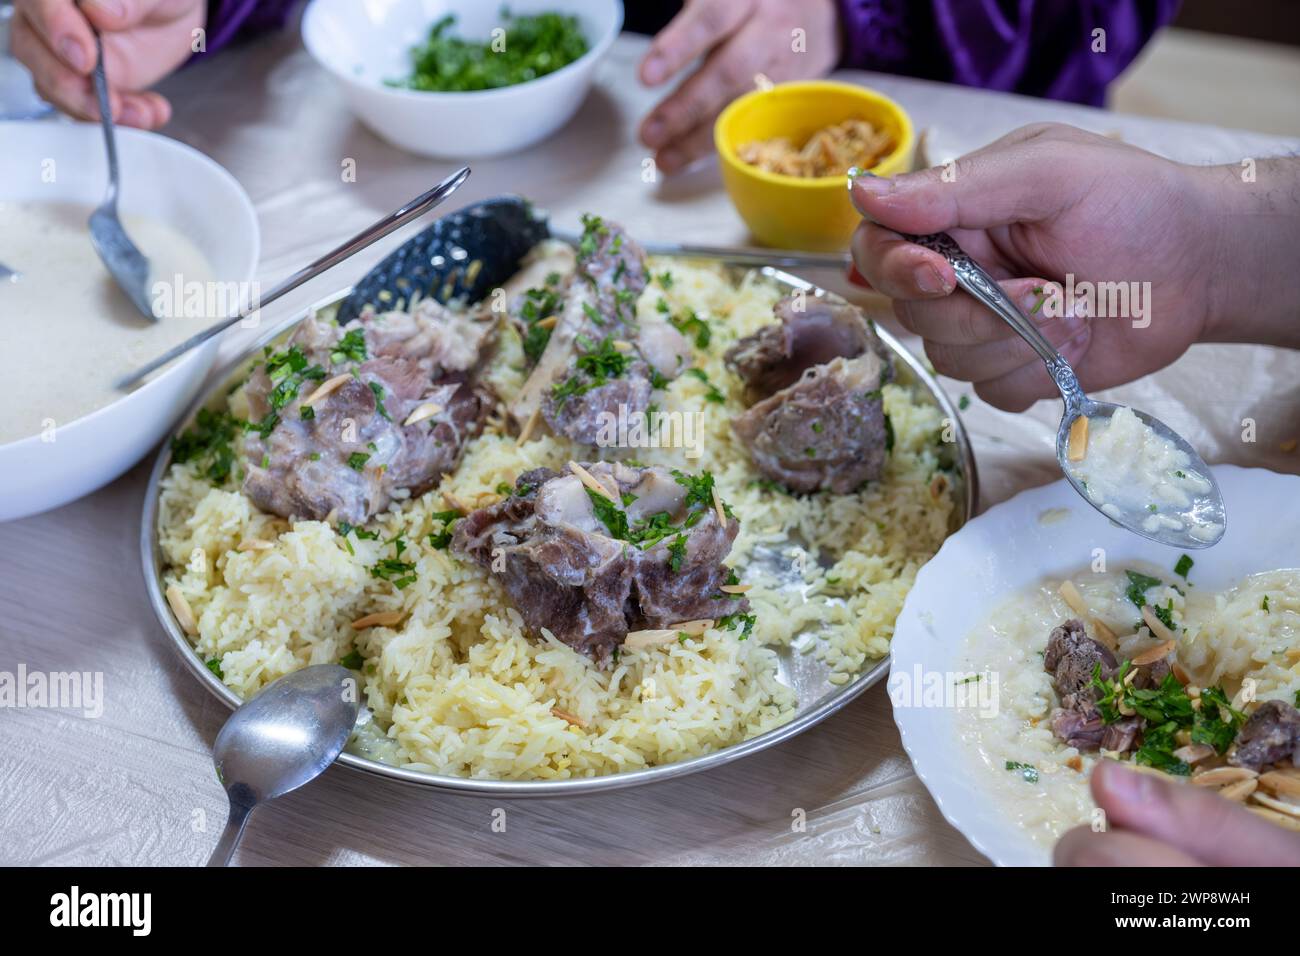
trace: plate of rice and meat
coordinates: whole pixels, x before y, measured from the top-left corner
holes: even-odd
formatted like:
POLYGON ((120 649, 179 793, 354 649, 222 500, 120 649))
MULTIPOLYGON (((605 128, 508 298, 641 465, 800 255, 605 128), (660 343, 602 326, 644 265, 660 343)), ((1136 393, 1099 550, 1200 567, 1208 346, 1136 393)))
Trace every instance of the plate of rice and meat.
POLYGON ((280 676, 311 664, 342 663, 356 672, 364 708, 342 764, 383 776, 453 790, 532 796, 621 787, 718 765, 787 739, 824 718, 883 676, 895 619, 918 571, 974 510, 975 468, 958 414, 925 367, 852 305, 773 268, 745 272, 701 261, 649 260, 620 225, 588 215, 576 249, 550 238, 546 219, 524 201, 502 197, 440 219, 351 288, 274 331, 216 380, 157 459, 146 498, 141 544, 152 605, 193 673, 232 707, 280 676))
POLYGON ((1098 823, 1087 780, 1099 760, 1108 759, 1216 791, 1282 828, 1300 830, 1300 549, 1292 526, 1276 519, 1300 493, 1300 477, 1219 464, 1212 470, 1234 519, 1219 545, 1191 555, 1136 537, 1082 506, 1065 481, 1023 493, 983 514, 952 537, 919 575, 896 625, 889 689, 904 746, 947 819, 997 864, 1046 864, 1055 841, 1069 828, 1098 823))

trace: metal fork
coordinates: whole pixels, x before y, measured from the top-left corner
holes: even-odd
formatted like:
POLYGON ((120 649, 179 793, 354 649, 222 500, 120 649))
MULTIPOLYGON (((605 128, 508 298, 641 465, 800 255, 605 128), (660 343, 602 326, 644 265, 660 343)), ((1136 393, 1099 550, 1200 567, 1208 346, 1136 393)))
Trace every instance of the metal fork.
POLYGON ((149 292, 150 263, 128 236, 118 217, 117 206, 119 187, 119 173, 114 128, 109 101, 102 43, 98 30, 94 31, 97 61, 93 76, 107 152, 109 184, 105 199, 90 217, 89 224, 92 242, 100 258, 120 288, 143 315, 154 321, 159 320, 152 309, 149 292))

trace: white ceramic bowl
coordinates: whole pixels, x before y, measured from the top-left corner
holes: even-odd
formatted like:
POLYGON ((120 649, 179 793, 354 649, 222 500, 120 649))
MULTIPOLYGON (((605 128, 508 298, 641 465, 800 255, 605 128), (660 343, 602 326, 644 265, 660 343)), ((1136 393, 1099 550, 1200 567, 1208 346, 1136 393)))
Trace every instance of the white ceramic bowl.
POLYGON ((493 29, 502 25, 499 3, 489 0, 393 0, 362 2, 355 0, 312 0, 304 15, 301 27, 305 46, 316 61, 336 77, 349 105, 361 121, 385 139, 402 148, 425 156, 462 158, 491 156, 517 151, 552 134, 573 116, 588 94, 596 67, 621 29, 623 16, 622 0, 512 0, 506 5, 514 15, 554 12, 576 15, 588 40, 589 52, 568 66, 533 81, 501 89, 467 92, 425 92, 388 87, 384 82, 410 74, 409 48, 426 41, 432 25, 445 15, 455 14, 458 35, 488 40, 493 29))
MULTIPOLYGON (((61 505, 88 493, 116 478, 153 447, 194 397, 216 358, 220 335, 181 358, 130 393, 98 411, 59 427, 52 442, 36 436, 0 445, 0 521, 23 517, 61 505)), ((187 235, 208 260, 215 281, 248 282, 253 278, 260 251, 258 222, 251 201, 237 181, 214 161, 186 145, 158 135, 130 129, 117 130, 117 145, 122 176, 119 212, 156 219, 187 235)), ((15 201, 33 200, 97 205, 104 198, 107 176, 102 133, 98 125, 41 121, 0 123, 0 199, 15 201)), ((10 356, 11 360, 39 361, 39 357, 10 356)))
MULTIPOLYGON (((1102 517, 1063 481, 1023 492, 965 524, 920 571, 898 618, 891 646, 891 696, 896 682, 915 674, 940 675, 967 670, 963 649, 969 633, 1002 604, 1045 579, 1064 577, 1087 567, 1101 548, 1112 570, 1130 561, 1142 560, 1171 569, 1181 552, 1127 532, 1102 517)), ((896 706, 893 713, 906 751, 945 818, 979 850, 999 865, 1044 865, 1050 862, 1050 848, 1030 838, 981 781, 975 759, 965 752, 955 708, 942 706, 896 706)), ((1223 590, 1260 571, 1300 567, 1300 541, 1293 521, 1283 520, 1300 494, 1300 477, 1218 464, 1212 470, 1223 494, 1228 517, 1226 536, 1214 547, 1196 553, 1192 576, 1198 589, 1223 590)))

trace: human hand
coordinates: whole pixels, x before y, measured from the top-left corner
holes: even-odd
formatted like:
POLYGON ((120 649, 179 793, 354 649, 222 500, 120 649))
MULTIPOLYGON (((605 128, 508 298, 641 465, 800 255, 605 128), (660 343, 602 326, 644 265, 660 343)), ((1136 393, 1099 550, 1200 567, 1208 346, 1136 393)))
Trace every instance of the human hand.
POLYGON ((831 70, 840 59, 841 41, 836 0, 688 0, 683 10, 657 35, 639 67, 639 79, 649 87, 662 85, 698 57, 703 58, 699 68, 645 117, 640 128, 640 141, 655 151, 656 166, 670 175, 712 150, 712 122, 729 101, 754 87, 754 76, 760 72, 777 82, 823 76, 831 70), (801 49, 796 51, 795 30, 803 30, 801 49))
POLYGON ((1085 826, 1068 831, 1055 846, 1054 861, 1057 866, 1300 866, 1300 833, 1290 832, 1247 811, 1241 805, 1195 785, 1165 780, 1127 768, 1113 760, 1102 760, 1094 770, 1089 784, 1098 806, 1106 813, 1107 831, 1095 832, 1085 826))
POLYGON ((32 73, 37 93, 59 109, 79 119, 98 120, 99 110, 90 75, 97 61, 91 24, 101 32, 110 91, 110 107, 116 123, 152 130, 168 122, 172 109, 164 97, 147 89, 182 64, 191 55, 194 30, 205 25, 206 0, 82 0, 16 0, 11 39, 13 53, 32 73))
MULTIPOLYGON (((1024 127, 957 161, 951 171, 936 168, 887 179, 860 177, 850 188, 854 204, 870 220, 860 225, 851 244, 857 270, 878 290, 893 299, 898 321, 924 339, 927 354, 939 373, 974 383, 977 394, 997 407, 1017 411, 1057 393, 1038 356, 1002 321, 966 294, 952 295, 956 278, 943 256, 901 239, 893 230, 917 234, 948 231, 1006 290, 1075 368, 1084 387, 1091 390, 1122 384, 1170 364, 1196 341, 1261 341, 1292 345, 1296 329, 1264 329, 1232 321, 1246 314, 1256 316, 1264 306, 1247 307, 1269 282, 1275 283, 1270 308, 1294 300, 1294 268, 1283 267, 1266 236, 1277 229, 1296 230, 1300 209, 1278 208, 1267 224, 1255 211, 1265 190, 1243 185, 1231 167, 1189 167, 1101 136, 1055 123, 1024 127), (1069 273, 1078 282, 1150 283, 1146 316, 1046 316, 1041 292, 1045 280, 1063 283, 1069 273)), ((1280 208, 1297 179, 1294 165, 1269 171, 1280 208)))

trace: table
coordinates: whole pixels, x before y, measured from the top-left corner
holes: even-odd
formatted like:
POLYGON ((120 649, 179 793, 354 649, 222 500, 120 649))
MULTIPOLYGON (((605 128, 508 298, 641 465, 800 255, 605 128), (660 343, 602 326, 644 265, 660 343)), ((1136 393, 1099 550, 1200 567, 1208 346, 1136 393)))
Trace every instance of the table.
MULTIPOLYGON (((835 863, 972 865, 986 862, 940 815, 901 748, 883 685, 876 685, 839 713, 792 742, 713 772, 602 796, 501 803, 387 783, 339 768, 254 815, 239 859, 246 864, 696 864, 835 863), (496 811, 504 810, 505 828, 493 827, 496 811)), ((0 528, 0 670, 102 671, 105 701, 102 717, 35 709, 0 710, 0 864, 198 864, 205 860, 225 819, 225 799, 213 773, 209 748, 228 711, 188 676, 146 604, 136 544, 147 461, 101 491, 66 507, 0 528)), ((427 187, 455 166, 398 153, 353 120, 291 31, 224 54, 164 82, 178 115, 166 132, 213 156, 240 179, 257 205, 264 243, 259 278, 269 284, 427 187), (342 163, 355 160, 356 183, 342 182, 342 163)), ((597 88, 572 123, 555 138, 519 157, 472 163, 475 172, 452 206, 506 191, 524 192, 570 228, 587 209, 624 222, 637 237, 723 244, 747 241, 711 163, 670 182, 645 183, 633 126, 655 97, 628 80, 646 41, 624 36, 600 69, 597 88)), ((1169 370, 1104 396, 1145 407, 1190 438, 1211 460, 1300 472, 1300 456, 1282 448, 1300 429, 1300 355, 1260 347, 1197 347, 1169 370), (1241 418, 1256 418, 1258 442, 1240 442, 1241 418)), ((1188 162, 1225 162, 1297 149, 1295 141, 869 74, 845 73, 898 99, 928 131, 931 160, 958 154, 1026 122, 1053 118, 1108 133, 1188 162)), ((1051 442, 1060 408, 1048 402, 1018 416, 984 406, 963 383, 944 381, 951 394, 972 396, 965 418, 976 445, 985 508, 1056 476, 1051 442)), ((391 240, 275 308, 282 317, 357 278, 389 247, 391 240)), ((842 290, 838 276, 807 276, 842 290)), ((226 356, 239 347, 238 336, 223 345, 226 356)))

